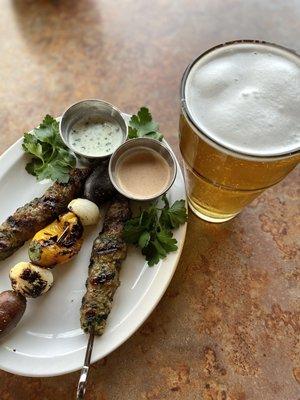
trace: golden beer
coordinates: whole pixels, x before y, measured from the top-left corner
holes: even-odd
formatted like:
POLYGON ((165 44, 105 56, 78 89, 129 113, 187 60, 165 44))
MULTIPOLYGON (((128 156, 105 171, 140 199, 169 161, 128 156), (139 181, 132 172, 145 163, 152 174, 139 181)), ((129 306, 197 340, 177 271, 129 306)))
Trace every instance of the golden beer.
POLYGON ((211 222, 221 222, 231 219, 263 191, 283 179, 299 163, 300 133, 300 57, 281 47, 267 43, 246 41, 240 41, 218 46, 206 52, 192 63, 184 73, 181 87, 182 109, 179 126, 180 134, 180 147, 184 162, 184 171, 189 204, 193 212, 200 217, 211 222))

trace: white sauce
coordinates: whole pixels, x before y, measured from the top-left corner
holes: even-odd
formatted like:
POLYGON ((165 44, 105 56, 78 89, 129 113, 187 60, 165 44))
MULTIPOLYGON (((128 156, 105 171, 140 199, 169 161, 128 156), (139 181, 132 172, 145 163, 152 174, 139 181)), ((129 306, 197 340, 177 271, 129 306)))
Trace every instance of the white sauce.
POLYGON ((110 154, 123 143, 123 133, 119 124, 114 121, 104 121, 97 116, 82 119, 74 124, 69 134, 69 142, 74 150, 89 156, 104 156, 110 154))

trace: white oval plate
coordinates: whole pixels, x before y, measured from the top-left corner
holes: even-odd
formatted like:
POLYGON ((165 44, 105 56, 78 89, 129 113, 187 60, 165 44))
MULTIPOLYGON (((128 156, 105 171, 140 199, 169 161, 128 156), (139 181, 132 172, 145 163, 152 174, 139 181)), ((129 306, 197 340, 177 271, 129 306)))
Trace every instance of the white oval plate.
MULTIPOLYGON (((26 312, 17 327, 6 337, 0 341, 0 368, 12 373, 26 376, 39 377, 53 376, 71 372, 81 368, 84 358, 87 341, 87 337, 80 328, 79 313, 82 297, 85 291, 85 283, 93 240, 98 234, 100 226, 85 229, 85 239, 81 252, 70 263, 56 267, 54 272, 55 284, 49 293, 37 299, 28 299, 26 312)), ((92 360, 94 362, 106 356, 124 342, 140 327, 156 306, 166 290, 175 271, 183 246, 186 230, 186 223, 174 233, 178 243, 178 250, 168 255, 158 266, 148 267, 142 255, 133 247, 129 249, 127 258, 122 266, 120 278, 121 284, 115 296, 112 310, 103 336, 95 338, 92 360)), ((37 196, 42 196, 50 181, 39 183, 25 171, 26 157, 21 149, 21 138, 0 157, 0 223, 14 212, 16 208, 23 205, 37 196)), ((8 275, 10 268, 18 262, 28 260, 28 244, 26 244, 13 255, 0 263, 0 291, 12 289, 8 275)), ((167 195, 171 202, 186 197, 183 176, 178 164, 177 178, 167 195)))

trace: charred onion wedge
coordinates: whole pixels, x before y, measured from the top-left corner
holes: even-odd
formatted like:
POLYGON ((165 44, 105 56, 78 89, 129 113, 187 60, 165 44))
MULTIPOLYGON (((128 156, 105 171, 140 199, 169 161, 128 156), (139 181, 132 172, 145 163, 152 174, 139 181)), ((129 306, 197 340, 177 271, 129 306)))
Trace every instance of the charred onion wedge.
POLYGON ((44 294, 49 291, 53 284, 53 278, 52 271, 40 267, 32 264, 29 262, 20 262, 13 267, 10 271, 9 275, 11 282, 13 290, 14 290, 25 297, 35 298, 44 294))

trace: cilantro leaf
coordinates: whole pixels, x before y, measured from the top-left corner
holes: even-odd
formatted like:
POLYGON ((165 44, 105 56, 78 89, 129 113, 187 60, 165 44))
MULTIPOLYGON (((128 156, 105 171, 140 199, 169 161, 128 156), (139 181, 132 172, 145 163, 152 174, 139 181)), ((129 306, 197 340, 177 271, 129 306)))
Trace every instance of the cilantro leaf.
MULTIPOLYGON (((139 217, 133 218, 126 222, 124 227, 123 234, 124 240, 128 243, 134 244, 138 244, 139 240, 143 233, 151 231, 157 222, 157 218, 156 211, 155 207, 151 206, 146 209, 147 210, 142 211, 139 217)), ((143 239, 141 239, 141 243, 143 243, 143 239)), ((142 247, 144 246, 139 246, 142 247)))
POLYGON ((125 223, 125 224, 123 232, 123 237, 126 242, 130 244, 137 244, 142 233, 144 232, 144 228, 139 223, 139 219, 141 218, 133 218, 129 220, 125 223))
POLYGON ((157 249, 154 245, 152 241, 148 244, 148 246, 142 249, 142 254, 145 255, 146 260, 148 263, 148 264, 150 267, 156 265, 159 261, 161 257, 157 249))
POLYGON ((26 133, 25 132, 22 146, 24 151, 30 153, 41 160, 43 160, 43 154, 42 156, 43 151, 41 143, 39 143, 37 139, 34 135, 29 133, 26 133))
POLYGON ((163 200, 165 204, 163 210, 153 203, 142 211, 141 211, 139 215, 129 220, 125 225, 123 234, 124 240, 128 243, 133 244, 140 248, 143 255, 145 256, 149 266, 155 265, 169 253, 177 250, 177 241, 173 236, 172 229, 182 224, 186 221, 187 215, 184 200, 176 201, 171 207, 166 196, 164 195, 163 200))
POLYGON ((54 118, 49 115, 46 115, 39 127, 34 129, 33 133, 25 133, 24 136, 22 145, 24 152, 31 156, 31 160, 25 167, 27 172, 37 177, 37 180, 49 179, 64 183, 68 182, 70 169, 74 167, 76 163, 75 157, 70 153, 68 149, 64 144, 59 134, 59 124, 54 118))
POLYGON ((58 123, 54 119, 52 122, 52 117, 51 117, 47 115, 39 126, 39 127, 34 129, 34 132, 35 136, 39 141, 48 143, 52 144, 53 139, 55 139, 56 133, 56 128, 58 128, 58 123))
POLYGON ((158 233, 157 234, 157 239, 163 248, 168 252, 176 251, 178 247, 177 246, 177 241, 173 236, 172 231, 162 230, 158 233))
POLYGON ((58 127, 58 123, 55 118, 54 118, 48 114, 47 113, 43 120, 41 124, 40 125, 41 128, 44 128, 51 125, 52 124, 57 124, 58 127))
POLYGON ((69 166, 63 163, 58 159, 56 159, 48 163, 43 164, 41 167, 36 167, 35 170, 36 176, 39 181, 45 179, 50 179, 53 181, 57 181, 63 183, 67 183, 69 179, 69 170, 70 170, 69 166))
POLYGON ((166 228, 171 229, 177 228, 182 224, 187 221, 187 214, 185 206, 185 201, 183 200, 178 200, 170 207, 167 199, 164 195, 163 200, 165 202, 165 206, 162 211, 160 218, 160 223, 164 225, 166 228))
POLYGON ((145 230, 149 230, 153 228, 157 223, 158 219, 157 216, 157 212, 156 208, 152 205, 149 207, 141 213, 140 218, 140 224, 145 230))
POLYGON ((76 160, 74 156, 69 153, 69 150, 61 147, 59 147, 56 149, 57 153, 57 157, 62 165, 64 165, 70 167, 69 169, 75 167, 76 163, 76 160))
POLYGON ((157 239, 157 238, 153 240, 153 244, 155 247, 160 257, 161 258, 165 258, 167 254, 167 252, 162 245, 157 239))
POLYGON ((151 237, 149 232, 145 231, 144 231, 139 238, 139 239, 138 243, 139 247, 143 248, 147 246, 149 244, 151 237))
POLYGON ((25 168, 28 173, 32 175, 35 175, 35 171, 39 169, 43 166, 43 161, 38 159, 32 159, 32 161, 26 164, 25 168))
POLYGON ((163 136, 159 131, 159 127, 157 123, 153 121, 152 116, 148 108, 142 106, 137 114, 132 116, 129 122, 129 135, 128 133, 129 138, 147 137, 155 139, 161 141, 163 136))

